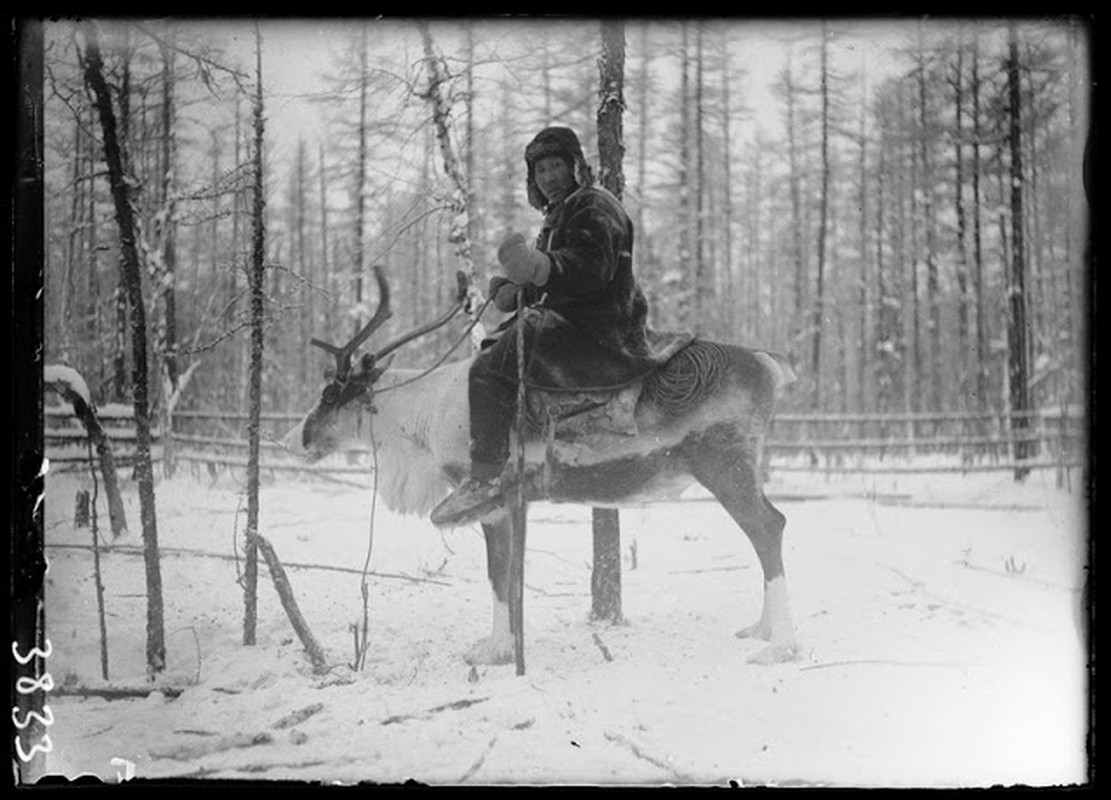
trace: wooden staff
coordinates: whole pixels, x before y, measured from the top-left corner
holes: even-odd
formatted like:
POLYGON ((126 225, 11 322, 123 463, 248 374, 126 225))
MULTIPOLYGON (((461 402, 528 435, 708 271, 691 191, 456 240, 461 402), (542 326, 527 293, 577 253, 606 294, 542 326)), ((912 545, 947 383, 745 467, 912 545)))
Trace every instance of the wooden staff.
POLYGON ((510 627, 514 637, 516 675, 525 675, 523 597, 525 548, 527 524, 527 509, 524 496, 525 446, 525 338, 524 334, 525 318, 525 305, 522 292, 517 293, 516 349, 518 378, 517 393, 516 428, 517 446, 515 495, 509 504, 511 527, 509 547, 509 579, 508 594, 510 627))

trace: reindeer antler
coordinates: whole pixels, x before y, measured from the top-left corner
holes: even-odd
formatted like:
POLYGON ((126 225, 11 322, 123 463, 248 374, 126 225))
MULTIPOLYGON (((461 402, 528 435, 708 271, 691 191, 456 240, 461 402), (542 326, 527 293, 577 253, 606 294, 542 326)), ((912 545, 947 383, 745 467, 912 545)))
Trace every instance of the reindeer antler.
POLYGON ((438 318, 403 335, 390 343, 374 354, 374 360, 379 361, 402 345, 433 331, 447 323, 464 308, 467 296, 467 290, 468 282, 465 274, 460 270, 457 274, 457 291, 454 305, 438 318))
POLYGON ((344 345, 339 347, 315 338, 311 339, 311 344, 335 355, 337 363, 337 377, 346 377, 350 372, 352 355, 370 336, 377 329, 388 320, 392 313, 390 307, 390 290, 384 274, 383 268, 378 264, 373 267, 379 290, 379 304, 373 316, 363 328, 359 331, 344 345))
MULTIPOLYGON (((346 378, 351 371, 351 359, 354 353, 392 314, 389 307, 390 291, 382 268, 376 264, 374 269, 378 284, 380 299, 378 308, 370 321, 349 341, 341 347, 313 338, 310 343, 336 356, 337 362, 337 377, 346 378)), ((372 362, 378 362, 404 344, 429 333, 446 324, 464 308, 467 297, 468 281, 465 274, 460 270, 457 274, 457 288, 455 301, 452 307, 438 318, 403 335, 388 344, 372 356, 372 362)))

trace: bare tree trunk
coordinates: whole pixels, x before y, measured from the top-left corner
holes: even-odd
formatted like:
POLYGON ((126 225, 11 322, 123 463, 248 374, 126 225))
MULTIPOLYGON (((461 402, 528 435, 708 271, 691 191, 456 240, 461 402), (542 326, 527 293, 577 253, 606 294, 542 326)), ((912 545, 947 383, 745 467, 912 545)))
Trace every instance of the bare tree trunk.
POLYGON ((476 68, 475 57, 475 48, 474 21, 470 20, 466 22, 466 35, 465 39, 467 58, 465 105, 466 132, 464 145, 465 165, 465 174, 467 178, 467 188, 466 205, 468 210, 467 219, 467 238, 471 245, 472 259, 482 261, 481 253, 475 258, 475 250, 479 241, 479 225, 481 217, 478 211, 478 196, 476 190, 476 145, 474 104, 476 91, 474 77, 476 68))
POLYGON ((988 384, 989 370, 988 331, 985 304, 985 298, 980 180, 981 173, 980 142, 981 133, 980 122, 980 92, 978 36, 973 34, 971 57, 971 83, 970 87, 972 107, 972 171, 973 286, 976 326, 976 380, 977 410, 983 411, 989 407, 989 388, 988 384))
POLYGON ((1009 107, 1009 124, 1012 250, 1007 293, 1009 301, 1008 332, 1008 352, 1009 388, 1011 410, 1015 415, 1012 419, 1016 465, 1014 476, 1016 481, 1023 480, 1030 470, 1020 464, 1037 453, 1036 442, 1025 439, 1031 429, 1029 413, 1031 406, 1028 382, 1027 341, 1026 275, 1023 198, 1024 178, 1021 141, 1022 113, 1017 31, 1013 22, 1009 31, 1007 68, 1009 107))
POLYGON ((147 324, 143 298, 134 209, 128 193, 128 182, 124 166, 125 155, 121 150, 117 135, 116 118, 104 73, 96 22, 89 21, 82 23, 86 41, 84 60, 84 78, 95 96, 102 130, 105 155, 118 226, 131 311, 132 354, 133 358, 132 385, 136 434, 136 473, 138 481, 146 571, 147 605, 147 665, 151 673, 163 672, 166 660, 163 615, 163 603, 151 452, 151 435, 148 411, 147 324))
POLYGON ((597 122, 600 170, 599 179, 603 186, 622 201, 625 182, 622 166, 625 152, 623 136, 625 43, 623 22, 617 21, 606 21, 601 24, 602 55, 599 64, 601 84, 597 122))
POLYGON ((796 90, 794 83, 791 47, 788 45, 783 76, 786 107, 786 124, 789 174, 788 178, 791 206, 791 253, 794 265, 794 301, 791 350, 802 349, 806 326, 805 314, 806 298, 806 269, 803 255, 801 181, 797 135, 796 90))
POLYGON ((957 254, 956 275, 959 293, 958 302, 958 343, 959 397, 968 398, 969 361, 968 357, 969 315, 968 261, 967 246, 967 224, 964 197, 964 159, 963 154, 964 120, 963 109, 964 103, 963 66, 965 45, 962 37, 958 43, 956 67, 953 80, 956 134, 954 138, 955 180, 955 197, 957 228, 957 254))
MULTIPOLYGON (((428 244, 430 225, 428 215, 422 217, 419 226, 412 229, 413 236, 415 261, 422 269, 413 271, 418 289, 438 282, 428 280, 425 274, 429 271, 428 258, 429 249, 428 244)), ((431 196, 432 192, 433 168, 436 146, 434 131, 426 127, 424 132, 423 141, 419 190, 423 196, 431 196)), ((425 347, 434 348, 438 353, 438 336, 435 344, 426 340, 433 337, 424 337, 425 347)))
MULTIPOLYGON (((86 206, 83 200, 83 192, 91 190, 95 163, 82 164, 86 149, 82 144, 84 138, 82 121, 78 116, 74 121, 74 142, 72 168, 73 194, 69 209, 68 223, 69 229, 66 244, 64 269, 59 294, 59 310, 58 314, 60 338, 59 356, 66 361, 73 361, 72 350, 74 319, 72 309, 76 293, 74 281, 81 255, 83 216, 86 206)), ((90 109, 90 117, 95 113, 95 109, 90 109)))
MULTIPOLYGON (((128 305, 128 296, 121 254, 121 267, 115 290, 115 316, 113 332, 113 400, 122 404, 125 400, 127 382, 126 375, 126 348, 129 312, 128 305)), ((123 59, 120 70, 121 78, 120 90, 118 94, 120 111, 119 118, 119 137, 125 150, 130 147, 131 129, 130 97, 131 93, 130 70, 130 48, 128 42, 128 28, 124 26, 124 46, 121 50, 123 59)))
MULTIPOLYGON (((681 287, 690 282, 691 268, 691 190, 691 142, 692 134, 688 104, 689 90, 689 44, 688 21, 681 22, 680 85, 679 108, 680 122, 679 165, 678 185, 679 203, 678 263, 681 287)), ((678 325, 683 328, 693 327, 698 331, 702 328, 697 319, 697 308, 691 308, 692 300, 697 303, 697 282, 693 290, 680 288, 678 303, 678 325)))
POLYGON ((550 125, 553 120, 552 101, 553 93, 551 75, 551 55, 550 44, 547 29, 542 27, 541 40, 541 47, 543 60, 541 70, 544 125, 550 125))
POLYGON ((245 552, 244 587, 245 606, 243 643, 248 646, 256 644, 257 610, 259 484, 259 419, 261 410, 264 307, 263 299, 265 244, 265 205, 263 159, 264 128, 262 72, 262 36, 256 25, 256 94, 254 102, 253 195, 252 220, 253 224, 251 268, 249 272, 251 317, 248 438, 247 490, 248 499, 245 552))
POLYGON ((868 365, 872 357, 872 327, 870 319, 869 288, 872 282, 869 267, 867 170, 868 165, 866 105, 865 83, 862 69, 861 86, 861 105, 859 122, 858 189, 859 222, 858 229, 860 272, 857 295, 859 322, 859 342, 857 350, 857 412, 866 413, 871 409, 873 395, 869 382, 868 365))
MULTIPOLYGON (((910 188, 909 195, 910 201, 909 262, 908 266, 909 280, 909 303, 910 307, 908 316, 911 329, 911 344, 910 351, 913 355, 912 363, 907 365, 909 381, 906 399, 906 411, 917 412, 922 408, 921 390, 922 374, 922 364, 921 325, 918 258, 920 233, 919 218, 919 197, 922 173, 919 158, 919 151, 913 147, 913 143, 907 143, 911 153, 910 188)), ((913 101, 908 101, 908 116, 913 113, 913 101)))
MULTIPOLYGON (((212 199, 211 218, 208 233, 208 261, 209 273, 212 281, 216 282, 219 271, 219 266, 222 254, 222 249, 219 239, 222 192, 216 190, 220 180, 221 156, 221 138, 219 129, 215 129, 210 132, 212 168, 210 180, 214 189, 212 199)), ((198 270, 200 265, 200 255, 198 252, 197 265, 198 270)), ((201 227, 197 225, 198 232, 201 227)), ((202 240, 201 245, 205 244, 202 240)))
POLYGON ((812 408, 818 411, 821 407, 821 350, 823 315, 823 291, 828 217, 830 168, 829 157, 829 105, 828 30, 823 22, 820 57, 821 129, 821 191, 819 203, 819 225, 817 247, 817 264, 816 291, 811 327, 812 341, 812 408))
MULTIPOLYGON (((293 237, 296 250, 296 261, 299 278, 299 291, 301 306, 300 320, 301 342, 309 341, 312 334, 312 325, 314 290, 313 276, 310 272, 311 261, 306 257, 306 210, 307 156, 305 143, 302 138, 297 145, 292 207, 294 215, 293 224, 293 237)), ((296 347, 298 371, 300 381, 296 391, 295 399, 299 404, 307 400, 302 395, 311 383, 309 372, 309 347, 296 347)))
MULTIPOLYGON (((516 168, 517 159, 505 159, 504 178, 501 183, 498 201, 498 220, 504 234, 513 230, 515 226, 514 221, 518 184, 516 168)), ((516 113, 514 105, 514 93, 508 78, 500 85, 499 123, 500 135, 499 142, 503 152, 514 152, 516 148, 511 134, 516 113)))
MULTIPOLYGON (((356 306, 360 308, 364 302, 365 238, 365 202, 367 163, 367 96, 369 79, 368 66, 367 35, 366 25, 361 23, 360 32, 359 117, 358 132, 358 152, 356 168, 356 185, 354 189, 355 200, 354 261, 352 267, 356 306)), ((352 322, 354 332, 360 330, 365 321, 360 310, 352 322)))
MULTIPOLYGON (((877 317, 876 328, 877 360, 875 368, 876 398, 876 410, 880 413, 888 413, 894 409, 896 366, 896 331, 892 307, 893 293, 889 286, 890 281, 884 256, 885 252, 886 175, 888 146, 884 137, 885 114, 877 118, 877 130, 881 133, 877 148, 877 163, 875 173, 875 260, 877 317)), ((881 436, 886 435, 886 431, 880 431, 881 436)))
POLYGON ((179 368, 176 355, 176 199, 174 195, 176 179, 176 156, 174 140, 174 124, 175 112, 173 67, 174 63, 174 51, 169 43, 160 42, 162 62, 161 84, 162 90, 161 121, 161 169, 160 191, 161 213, 157 232, 161 247, 160 267, 156 271, 158 291, 161 296, 162 314, 159 323, 160 333, 158 345, 162 390, 159 411, 161 433, 163 474, 171 478, 175 471, 172 399, 179 389, 179 368))
MULTIPOLYGON (((1025 70, 1020 72, 1020 97, 1024 91, 1029 93, 1029 113, 1024 113, 1022 118, 1025 174, 1024 187, 1024 202, 1028 227, 1025 242, 1025 253, 1028 363, 1032 369, 1036 361, 1036 349, 1047 328, 1046 316, 1050 311, 1046 287, 1047 277, 1043 259, 1043 239, 1039 198, 1039 183, 1038 116, 1036 104, 1037 90, 1033 83, 1033 75, 1025 70), (1026 89, 1022 87, 1023 75, 1026 79, 1026 89)), ((1029 43, 1024 49, 1029 53, 1029 43)))
POLYGON ((591 577, 591 619, 618 623, 622 621, 622 573, 620 539, 620 518, 618 508, 592 508, 593 566, 591 577))
MULTIPOLYGON (((98 256, 99 247, 98 234, 98 216, 96 210, 95 176, 96 150, 97 144, 93 136, 87 137, 89 178, 89 190, 84 194, 87 205, 84 238, 86 243, 84 249, 87 256, 85 267, 86 284, 85 291, 85 302, 82 314, 84 321, 81 331, 82 340, 91 346, 97 386, 103 385, 105 374, 105 363, 99 356, 101 343, 100 336, 100 286, 98 256)), ((90 131, 94 126, 92 109, 90 108, 90 131)))
MULTIPOLYGON (((910 372, 907 364, 909 341, 906 308, 906 261, 908 253, 907 236, 908 227, 907 196, 908 171, 903 147, 899 144, 897 135, 893 132, 887 136, 888 141, 880 156, 886 167, 881 173, 889 188, 887 205, 891 207, 891 213, 882 217, 882 221, 888 221, 890 232, 890 267, 886 270, 890 313, 883 318, 892 326, 885 340, 891 379, 891 410, 907 409, 909 405, 910 372)), ((887 112, 890 118, 902 119, 902 107, 900 95, 896 91, 889 100, 887 112)))
MULTIPOLYGON (((926 71, 924 45, 920 39, 917 51, 917 69, 919 132, 918 138, 921 170, 922 216, 925 250, 929 356, 927 381, 930 387, 929 408, 934 411, 941 410, 942 401, 941 346, 940 339, 941 331, 938 269, 937 265, 936 222, 934 216, 934 185, 927 110, 926 71)), ((921 36, 922 26, 918 29, 921 36)))
MULTIPOLYGON (((601 22, 602 53, 599 62, 600 84, 600 101, 597 114, 597 125, 601 183, 621 201, 624 187, 623 162, 625 150, 623 135, 625 43, 624 23, 619 20, 601 22)), ((593 508, 592 513, 593 527, 592 618, 618 622, 622 619, 621 594, 621 556, 619 511, 615 508, 593 508)))
MULTIPOLYGON (((322 142, 319 147, 319 195, 320 213, 321 247, 320 253, 321 259, 320 278, 321 284, 328 293, 332 291, 331 271, 328 253, 328 229, 327 180, 327 171, 324 147, 322 142)), ((332 303, 327 302, 323 330, 333 330, 331 313, 332 303)), ((312 323, 316 325, 316 319, 312 323)))
POLYGON ((1087 74, 1081 44, 1080 23, 1074 21, 1070 27, 1069 44, 1070 60, 1069 103, 1071 130, 1069 149, 1070 157, 1068 209, 1068 276, 1066 282, 1065 308, 1069 321, 1070 359, 1075 377, 1067 389, 1067 403, 1080 402, 1084 413, 1088 410, 1083 407, 1088 378, 1088 361, 1084 358, 1086 321, 1091 321, 1083 287, 1089 254, 1088 248, 1090 221, 1087 192, 1090 176, 1085 173, 1089 154, 1089 111, 1085 89, 1087 74))
POLYGON ((160 199, 165 214, 160 233, 163 259, 160 289, 164 308, 163 330, 160 345, 165 370, 172 388, 177 388, 179 369, 176 359, 176 302, 175 293, 176 271, 176 200, 174 196, 176 180, 176 152, 174 130, 175 113, 174 82, 174 52, 170 44, 162 43, 160 47, 163 61, 161 80, 162 86, 161 128, 162 136, 162 167, 160 199))
MULTIPOLYGON (((641 51, 640 78, 637 88, 637 140, 635 232, 639 242, 638 248, 641 255, 638 259, 644 290, 648 298, 651 316, 658 313, 656 298, 658 269, 653 253, 653 238, 646 227, 645 221, 649 198, 647 183, 648 122, 650 113, 650 78, 651 48, 648 23, 641 21, 639 41, 641 51)), ((656 324, 654 316, 650 325, 656 324)))
MULTIPOLYGON (((731 77, 729 73, 729 38, 724 27, 721 34, 721 51, 723 60, 721 78, 723 173, 723 235, 725 281, 724 292, 727 315, 724 321, 724 333, 727 338, 734 338, 739 335, 737 315, 739 300, 735 284, 735 267, 733 255, 733 234, 732 139, 731 77)), ((758 159, 754 202, 749 213, 758 216, 761 200, 761 193, 758 159)), ((758 273, 760 244, 758 235, 750 245, 755 258, 754 267, 758 273)), ((762 317, 758 295, 752 320, 758 324, 762 317)))
POLYGON ((708 262, 705 245, 705 186, 706 182, 703 132, 704 126, 704 67, 703 24, 701 20, 695 20, 695 52, 694 65, 695 69, 693 142, 695 150, 695 176, 694 187, 695 199, 694 220, 695 314, 696 326, 701 326, 703 333, 716 333, 716 304, 713 298, 714 294, 712 264, 708 262))
MULTIPOLYGON (((242 167, 241 143, 242 139, 241 122, 240 94, 237 90, 235 97, 234 150, 234 173, 236 177, 232 200, 232 226, 231 261, 228 277, 227 300, 227 320, 231 323, 235 321, 238 310, 239 272, 240 263, 246 263, 240 259, 240 219, 243 203, 243 194, 239 179, 242 167)), ((230 393, 229 406, 237 408, 243 408, 244 390, 243 371, 239 349, 232 346, 229 350, 230 393)))

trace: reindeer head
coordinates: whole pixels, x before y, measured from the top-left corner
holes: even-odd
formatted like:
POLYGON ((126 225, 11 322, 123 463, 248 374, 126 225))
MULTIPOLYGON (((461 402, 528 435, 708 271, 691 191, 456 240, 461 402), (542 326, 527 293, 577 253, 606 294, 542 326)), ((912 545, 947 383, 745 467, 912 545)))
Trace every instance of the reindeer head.
POLYGON ((282 439, 282 445, 288 450, 314 461, 357 442, 361 437, 363 412, 373 413, 374 386, 389 367, 394 351, 402 345, 447 323, 465 305, 467 281, 462 271, 457 276, 459 288, 454 306, 435 321, 408 332, 374 353, 365 353, 353 363, 354 352, 391 317, 389 286, 381 266, 374 266, 379 292, 379 305, 372 317, 345 345, 338 346, 313 338, 311 344, 333 354, 336 360, 335 367, 325 371, 326 384, 317 403, 302 422, 282 439))

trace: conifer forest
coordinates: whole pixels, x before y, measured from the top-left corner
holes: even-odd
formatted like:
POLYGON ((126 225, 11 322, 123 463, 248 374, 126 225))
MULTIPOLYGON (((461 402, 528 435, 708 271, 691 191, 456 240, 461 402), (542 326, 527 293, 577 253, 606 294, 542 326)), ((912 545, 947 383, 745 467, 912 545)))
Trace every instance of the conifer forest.
MULTIPOLYGON (((392 288, 394 315, 380 336, 388 339, 435 318, 450 303, 460 269, 478 298, 497 269, 496 247, 510 231, 536 232, 541 216, 526 203, 524 145, 545 125, 575 128, 597 172, 599 105, 615 92, 621 106, 619 187, 636 230, 635 264, 656 330, 684 330, 789 354, 800 380, 782 407, 796 412, 1004 412, 1085 403, 1087 309, 1085 155, 1089 108, 1089 39, 1082 19, 852 21, 628 20, 621 23, 619 80, 601 88, 602 26, 596 21, 498 20, 58 20, 44 25, 45 352, 47 363, 64 363, 84 374, 96 403, 131 402, 136 324, 144 328, 151 414, 165 408, 236 411, 248 405, 251 314, 261 318, 261 410, 304 411, 315 400, 328 359, 309 339, 343 340, 378 301, 371 268, 381 264, 392 288), (261 307, 253 307, 250 288, 257 264, 261 307)), ((406 346, 397 362, 420 367, 440 358, 459 332, 449 327, 406 346)))

